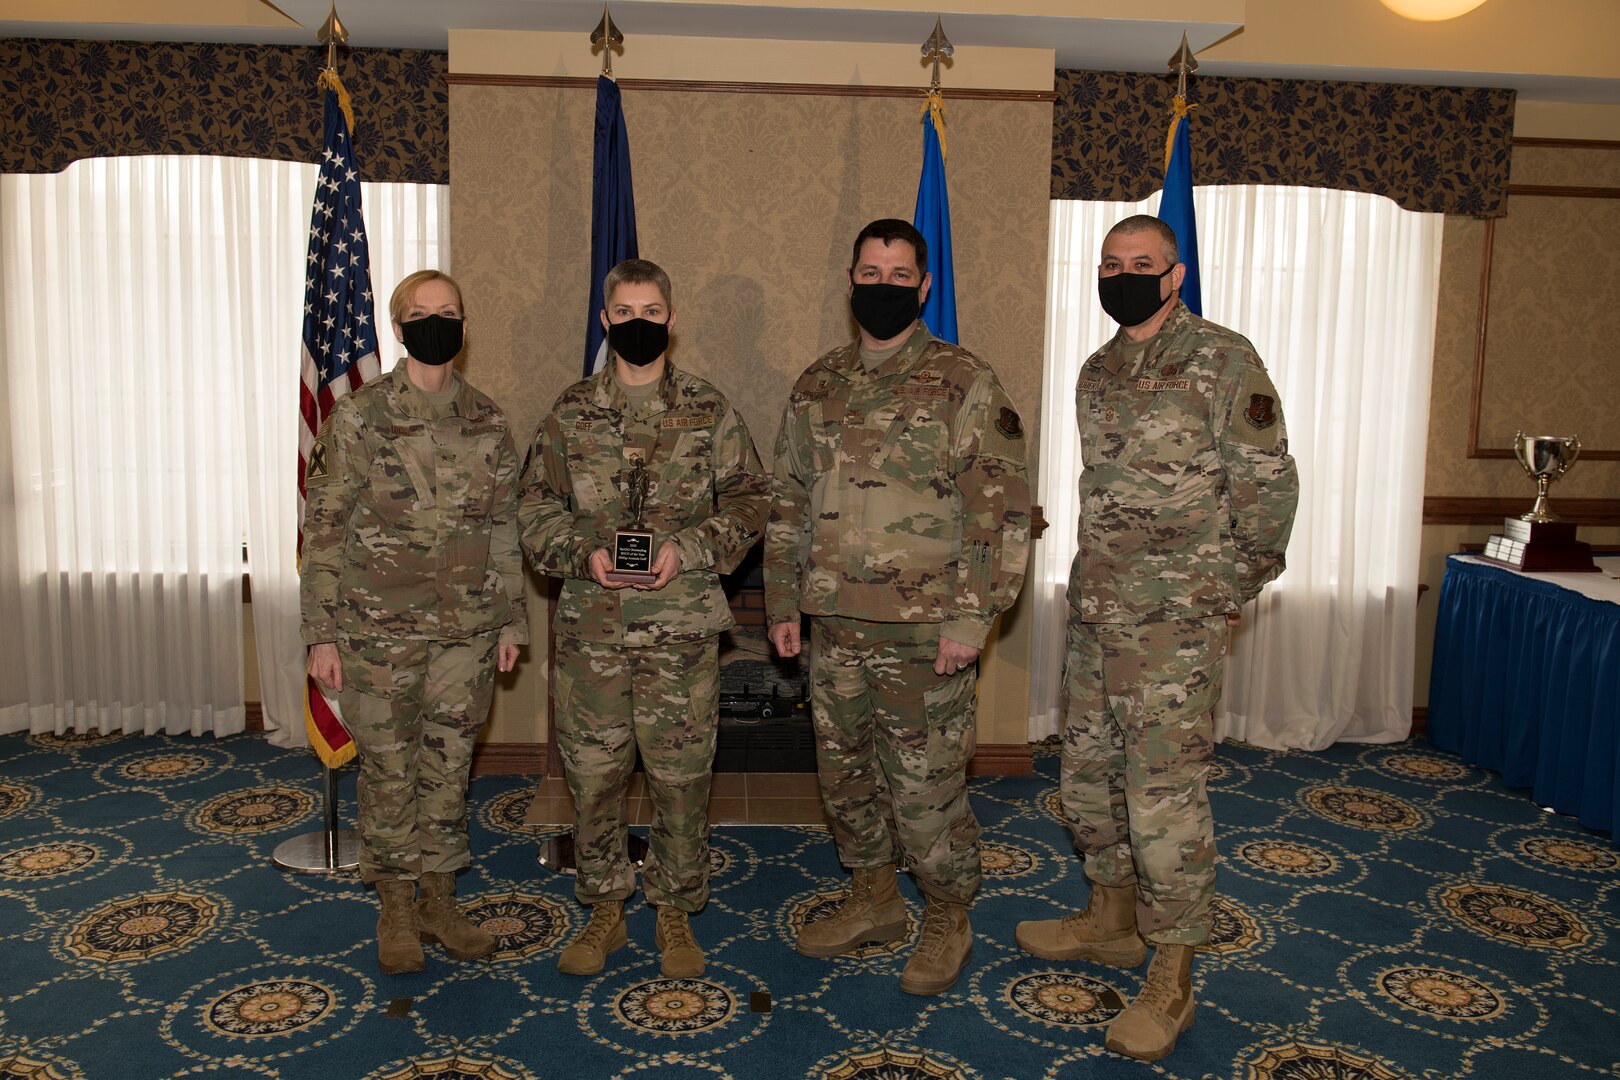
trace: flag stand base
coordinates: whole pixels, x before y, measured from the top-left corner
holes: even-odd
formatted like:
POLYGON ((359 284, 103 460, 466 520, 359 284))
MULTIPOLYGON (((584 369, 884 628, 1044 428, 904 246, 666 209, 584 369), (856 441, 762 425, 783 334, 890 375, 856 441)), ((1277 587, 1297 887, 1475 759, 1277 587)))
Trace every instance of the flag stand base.
POLYGON ((338 828, 337 802, 338 771, 329 767, 323 769, 324 791, 324 827, 321 831, 303 834, 284 841, 274 849, 272 860, 276 866, 288 872, 302 874, 338 874, 356 870, 359 864, 359 842, 356 830, 338 828))
POLYGON ((302 874, 335 874, 353 871, 358 867, 359 847, 357 833, 350 829, 342 829, 333 835, 323 831, 303 834, 282 842, 274 850, 271 858, 277 867, 288 872, 302 874))
MULTIPOLYGON (((571 829, 547 838, 540 843, 537 859, 539 865, 553 872, 577 876, 577 865, 574 830, 571 829)), ((628 857, 632 866, 640 868, 646 857, 648 846, 646 839, 632 833, 628 838, 628 857)))

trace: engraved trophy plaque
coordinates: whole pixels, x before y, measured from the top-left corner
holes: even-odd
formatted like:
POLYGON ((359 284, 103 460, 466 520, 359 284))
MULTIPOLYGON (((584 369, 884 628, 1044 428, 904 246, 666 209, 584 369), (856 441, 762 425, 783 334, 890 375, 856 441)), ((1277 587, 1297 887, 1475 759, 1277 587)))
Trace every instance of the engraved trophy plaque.
POLYGON ((631 520, 628 526, 615 531, 611 551, 611 567, 605 576, 609 581, 631 584, 645 584, 656 580, 657 574, 651 570, 654 558, 653 533, 645 527, 644 518, 646 497, 650 486, 650 477, 643 461, 639 456, 625 482, 627 510, 631 520))
POLYGON ((1576 540, 1576 525, 1561 520, 1550 510, 1548 495, 1550 484, 1568 471, 1578 458, 1582 446, 1577 436, 1531 436, 1520 431, 1515 435, 1514 448, 1517 460, 1537 485, 1537 497, 1530 511, 1523 515, 1504 519, 1503 532, 1489 538, 1484 551, 1485 559, 1526 571, 1596 572, 1588 543, 1576 540))

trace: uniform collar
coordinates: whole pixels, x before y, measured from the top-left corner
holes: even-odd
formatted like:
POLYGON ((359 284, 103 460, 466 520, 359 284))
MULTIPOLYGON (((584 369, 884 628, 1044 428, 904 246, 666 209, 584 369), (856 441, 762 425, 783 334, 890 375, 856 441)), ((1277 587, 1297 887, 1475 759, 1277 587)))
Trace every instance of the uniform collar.
MULTIPOLYGON (((630 416, 632 405, 617 380, 611 352, 603 369, 590 377, 596 382, 591 389, 592 401, 597 407, 630 416)), ((658 391, 642 406, 648 411, 640 415, 649 416, 675 409, 676 366, 666 355, 665 368, 658 385, 658 391)))
MULTIPOLYGON (((401 358, 389 375, 392 380, 394 395, 402 411, 412 418, 432 421, 436 418, 435 407, 424 392, 415 386, 409 379, 405 358, 401 358)), ((451 404, 452 414, 463 419, 474 419, 479 411, 472 390, 467 381, 452 372, 451 377, 459 389, 451 404)))
POLYGON ((932 338, 927 326, 919 320, 904 344, 897 353, 870 369, 866 367, 860 355, 860 342, 858 337, 849 347, 833 357, 829 363, 829 367, 852 382, 870 382, 903 374, 916 365, 932 338))
MULTIPOLYGON (((1169 344, 1190 328, 1194 317, 1178 296, 1158 332, 1144 343, 1146 347, 1141 354, 1141 367, 1145 369, 1151 366, 1154 360, 1165 351, 1169 344)), ((1123 336, 1123 326, 1110 341, 1099 361, 1100 365, 1112 375, 1120 375, 1125 361, 1125 350, 1120 347, 1129 344, 1123 336)))

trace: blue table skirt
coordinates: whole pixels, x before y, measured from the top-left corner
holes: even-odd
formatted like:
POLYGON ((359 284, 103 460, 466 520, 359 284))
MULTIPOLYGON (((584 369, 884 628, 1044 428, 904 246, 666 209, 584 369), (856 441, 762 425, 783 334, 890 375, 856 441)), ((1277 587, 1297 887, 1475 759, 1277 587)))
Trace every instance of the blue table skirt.
POLYGON ((1464 562, 1449 557, 1440 595, 1428 714, 1429 739, 1435 745, 1498 772, 1508 786, 1531 788, 1535 802, 1572 816, 1590 828, 1613 832, 1620 810, 1620 606, 1502 569, 1464 562))

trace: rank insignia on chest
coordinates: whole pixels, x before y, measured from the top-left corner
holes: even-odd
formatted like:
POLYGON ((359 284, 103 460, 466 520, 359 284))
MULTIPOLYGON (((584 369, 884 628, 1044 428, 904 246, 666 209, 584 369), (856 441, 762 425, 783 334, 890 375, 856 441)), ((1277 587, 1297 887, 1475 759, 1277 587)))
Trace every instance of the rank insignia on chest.
POLYGON ((1117 419, 1117 412, 1115 406, 1111 404, 1104 407, 1101 413, 1101 418, 1102 422, 1110 424, 1115 423, 1117 419))
POLYGON ((1250 395, 1250 402, 1243 415, 1251 426, 1258 430, 1264 430, 1274 425, 1277 421, 1274 398, 1270 395, 1254 393, 1250 395))

